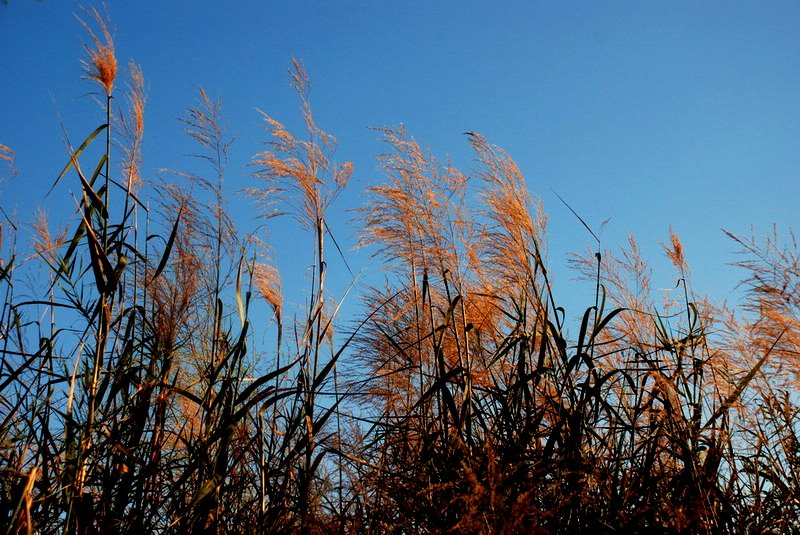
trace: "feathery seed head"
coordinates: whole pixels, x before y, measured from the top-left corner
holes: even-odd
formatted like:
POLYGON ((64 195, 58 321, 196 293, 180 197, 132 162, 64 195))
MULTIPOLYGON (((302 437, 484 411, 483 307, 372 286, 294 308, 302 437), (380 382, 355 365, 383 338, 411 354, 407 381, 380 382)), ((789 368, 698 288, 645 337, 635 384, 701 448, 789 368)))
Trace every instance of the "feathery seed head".
POLYGON ((133 62, 129 63, 130 75, 130 104, 131 108, 134 132, 141 138, 144 127, 144 108, 145 104, 144 85, 144 78, 141 68, 133 62))
POLYGON ((12 175, 16 174, 16 170, 14 166, 15 155, 13 150, 8 147, 4 145, 0 144, 0 161, 5 161, 10 168, 12 175))
POLYGON ((13 162, 13 151, 8 147, 4 145, 0 144, 0 160, 5 160, 9 162, 13 162))
POLYGON ((32 245, 35 252, 50 261, 55 262, 58 250, 66 241, 68 228, 61 229, 58 234, 54 236, 50 231, 47 214, 39 208, 36 214, 36 219, 33 225, 34 233, 34 239, 32 245))
POLYGON ((262 117, 273 139, 267 143, 267 149, 257 154, 252 163, 257 169, 252 175, 267 182, 268 188, 259 190, 251 189, 250 193, 258 199, 265 208, 278 201, 289 201, 292 193, 296 194, 303 207, 294 214, 304 226, 312 227, 321 219, 326 209, 346 185, 352 173, 352 163, 336 163, 332 158, 336 148, 336 139, 316 125, 309 102, 310 81, 307 73, 299 60, 293 59, 293 68, 290 72, 292 86, 300 97, 302 111, 307 133, 307 139, 301 139, 290 132, 278 121, 261 111, 262 117))
POLYGON ((89 20, 93 20, 99 30, 99 35, 93 30, 86 21, 78 17, 80 23, 88 34, 92 42, 91 46, 84 46, 89 59, 83 61, 86 78, 97 81, 104 89, 107 96, 111 95, 118 68, 113 39, 108 27, 108 14, 104 18, 95 7, 86 11, 89 20))
POLYGON ((262 262, 258 262, 255 266, 253 276, 255 285, 258 291, 265 300, 272 308, 278 325, 282 325, 282 299, 279 273, 275 267, 269 264, 262 262))
POLYGON ((687 266, 684 255, 682 244, 677 234, 670 228, 669 232, 670 236, 670 246, 662 245, 668 257, 675 267, 679 269, 682 273, 685 271, 687 266))
POLYGON ((140 67, 131 61, 129 67, 130 73, 127 94, 128 113, 119 122, 123 140, 122 150, 123 154, 123 173, 127 178, 130 188, 134 189, 142 184, 140 169, 142 160, 141 149, 144 132, 144 113, 145 103, 144 78, 140 67))

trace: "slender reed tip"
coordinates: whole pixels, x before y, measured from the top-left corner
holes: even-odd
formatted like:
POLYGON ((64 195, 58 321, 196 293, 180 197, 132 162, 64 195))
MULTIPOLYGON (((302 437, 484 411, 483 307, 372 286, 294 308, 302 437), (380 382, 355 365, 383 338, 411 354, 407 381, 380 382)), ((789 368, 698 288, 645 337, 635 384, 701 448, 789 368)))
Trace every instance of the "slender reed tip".
POLYGON ((84 47, 89 59, 82 61, 85 73, 85 78, 96 81, 104 88, 107 96, 111 95, 118 68, 113 39, 109 30, 109 17, 101 15, 96 8, 85 10, 88 19, 96 24, 99 32, 95 32, 86 21, 78 17, 80 23, 86 31, 92 43, 84 47))

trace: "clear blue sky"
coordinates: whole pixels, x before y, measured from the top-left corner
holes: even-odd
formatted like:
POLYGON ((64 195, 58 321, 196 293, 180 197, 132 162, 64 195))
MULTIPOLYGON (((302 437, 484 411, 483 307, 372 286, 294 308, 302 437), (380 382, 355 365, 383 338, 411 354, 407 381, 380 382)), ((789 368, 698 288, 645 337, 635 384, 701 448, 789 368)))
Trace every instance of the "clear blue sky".
MULTIPOLYGON (((737 271, 725 267, 736 248, 719 230, 766 233, 774 222, 783 230, 797 225, 800 194, 800 5, 796 2, 354 2, 109 1, 120 64, 134 58, 142 67, 148 84, 144 175, 155 179, 159 168, 187 169, 191 151, 176 119, 191 105, 199 84, 222 99, 235 138, 227 181, 231 191, 253 184, 244 166, 266 138, 254 109, 258 108, 299 129, 298 103, 286 81, 292 55, 304 61, 313 81, 312 103, 319 125, 339 138, 339 157, 357 165, 349 191, 337 205, 338 238, 346 245, 354 243, 344 210, 357 206, 364 188, 381 180, 373 155, 385 150, 369 127, 405 123, 411 135, 467 171, 473 163, 462 131, 478 131, 516 158, 533 192, 541 196, 550 215, 550 260, 560 294, 569 294, 572 275, 564 266, 568 251, 584 250, 591 242, 586 232, 548 188, 556 189, 593 227, 611 216, 602 238, 612 248, 634 233, 656 266, 663 266, 659 245, 671 224, 683 239, 697 290, 722 298, 735 286, 737 271)), ((12 0, 0 10, 0 142, 16 150, 19 176, 0 185, 1 207, 29 221, 34 205, 43 204, 54 214, 68 214, 70 183, 45 201, 43 195, 65 162, 59 115, 75 144, 98 124, 88 82, 79 80, 84 34, 73 15, 79 4, 60 0, 12 0)), ((272 231, 282 270, 309 256, 276 223, 272 231)), ((674 273, 665 269, 653 278, 656 288, 674 285, 674 273)), ((369 260, 357 253, 356 264, 369 260)))

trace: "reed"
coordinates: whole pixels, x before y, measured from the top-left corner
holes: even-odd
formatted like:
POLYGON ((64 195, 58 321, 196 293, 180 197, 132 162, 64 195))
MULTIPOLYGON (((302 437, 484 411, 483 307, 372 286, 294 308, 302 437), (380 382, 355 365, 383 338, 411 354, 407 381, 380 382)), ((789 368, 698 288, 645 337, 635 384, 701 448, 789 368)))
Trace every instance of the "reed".
MULTIPOLYGON (((352 164, 335 159, 336 139, 318 125, 312 112, 310 79, 301 62, 293 60, 289 80, 300 101, 304 132, 297 135, 267 113, 260 114, 269 140, 251 162, 253 184, 248 193, 263 218, 289 213, 306 233, 309 246, 307 300, 299 310, 290 310, 267 240, 237 228, 229 213, 234 198, 226 185, 230 143, 223 103, 201 88, 180 123, 196 147, 195 164, 160 181, 149 179, 144 165, 145 77, 135 64, 120 73, 107 15, 90 8, 80 23, 88 34, 84 74, 102 98, 99 123, 77 147, 71 147, 53 185, 69 180, 78 191, 71 220, 54 226, 41 211, 31 244, 17 244, 19 223, 3 210, 0 231, 0 517, 7 533, 404 533, 474 532, 479 533, 786 533, 800 530, 799 426, 796 390, 800 365, 800 256, 795 238, 736 236, 747 297, 735 307, 712 304, 695 292, 683 242, 671 230, 663 250, 672 264, 676 290, 667 302, 655 303, 650 268, 633 236, 619 252, 598 248, 574 259, 575 268, 597 291, 576 322, 556 303, 547 257, 547 215, 511 156, 475 132, 465 134, 476 160, 469 171, 440 160, 401 127, 377 129, 388 150, 377 158, 381 178, 368 187, 356 218, 361 247, 369 248, 385 269, 382 286, 349 285, 362 307, 355 318, 341 318, 344 295, 332 296, 328 267, 341 251, 327 216, 354 173, 352 164), (22 283, 39 274, 32 293, 22 283)), ((0 177, 12 179, 17 172, 13 150, 0 144, 0 177)))

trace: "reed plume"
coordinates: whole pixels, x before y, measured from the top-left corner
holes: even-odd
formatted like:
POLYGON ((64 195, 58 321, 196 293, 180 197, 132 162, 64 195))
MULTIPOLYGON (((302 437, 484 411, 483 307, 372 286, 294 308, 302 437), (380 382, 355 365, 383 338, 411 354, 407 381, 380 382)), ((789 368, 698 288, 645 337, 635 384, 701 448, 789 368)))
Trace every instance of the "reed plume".
MULTIPOLYGON (((800 382, 800 250, 795 238, 731 236, 741 248, 746 294, 742 303, 716 305, 692 291, 684 244, 671 228, 663 250, 678 273, 654 273, 633 235, 619 251, 592 250, 574 264, 595 290, 576 326, 554 298, 547 269, 547 215, 511 156, 476 133, 467 134, 476 162, 470 173, 435 156, 401 127, 378 129, 388 149, 377 158, 382 180, 368 187, 359 214, 359 246, 369 247, 383 266, 383 282, 361 290, 362 308, 352 329, 342 328, 343 301, 330 298, 326 242, 334 236, 326 217, 353 174, 352 164, 335 160, 336 139, 317 125, 310 106, 310 78, 299 60, 292 61, 290 84, 300 99, 304 134, 295 134, 269 115, 260 113, 270 141, 251 161, 259 187, 250 190, 266 218, 286 210, 307 230, 312 257, 305 311, 291 311, 268 245, 234 226, 225 182, 232 146, 221 100, 201 89, 180 124, 195 145, 201 166, 143 188, 144 77, 131 63, 125 110, 110 114, 117 67, 108 19, 92 8, 80 23, 89 35, 84 72, 106 95, 105 119, 73 150, 55 181, 72 178, 78 209, 68 231, 56 231, 42 211, 32 223, 31 257, 16 244, 18 226, 4 210, 0 283, 0 522, 9 532, 308 533, 470 532, 481 533, 793 533, 800 530, 800 406, 792 393, 800 382), (86 163, 102 133, 106 142, 96 161, 86 163), (290 316, 293 346, 282 340, 290 316), (257 298, 264 299, 266 313, 252 311, 257 298), (278 340, 268 332, 275 318, 278 340)), ((0 164, 14 166, 12 149, 0 144, 0 164)))
POLYGON ((49 226, 47 213, 40 209, 37 210, 36 219, 33 225, 34 235, 32 246, 35 252, 46 261, 51 269, 57 269, 58 263, 57 264, 58 250, 66 243, 67 237, 68 229, 64 228, 55 235, 51 233, 49 226))
POLYGON ((142 155, 142 145, 144 137, 144 113, 146 101, 144 76, 140 67, 133 62, 129 62, 129 77, 127 86, 126 97, 127 108, 126 113, 119 116, 118 127, 121 139, 120 147, 122 154, 122 175, 125 181, 125 188, 130 192, 135 192, 141 187, 143 180, 141 175, 142 155))
POLYGON ((265 188, 248 190, 262 205, 266 212, 278 202, 299 200, 301 206, 292 213, 306 228, 314 228, 323 217, 327 207, 346 186, 353 171, 352 162, 337 163, 332 159, 337 145, 335 138, 316 125, 309 101, 311 86, 310 80, 304 66, 294 58, 290 73, 291 85, 301 99, 301 110, 308 138, 300 139, 286 129, 282 124, 265 113, 260 112, 264 122, 273 139, 267 143, 268 149, 258 153, 253 160, 254 176, 265 181, 265 188))
POLYGON ((0 144, 0 160, 4 160, 10 164, 12 164, 14 160, 14 152, 8 147, 4 145, 0 144))
POLYGON ((669 245, 662 244, 663 249, 672 263, 682 274, 686 271, 687 265, 684 255, 682 242, 676 233, 670 228, 669 233, 670 241, 669 245))
POLYGON ((14 151, 10 148, 4 145, 0 144, 0 163, 4 163, 8 170, 9 170, 10 176, 14 176, 17 174, 17 170, 15 166, 15 155, 14 151))
MULTIPOLYGON (((481 197, 486 207, 481 213, 489 221, 485 236, 481 241, 481 265, 485 273, 484 277, 495 292, 512 296, 521 289, 530 288, 532 293, 528 298, 539 301, 537 285, 541 282, 545 260, 547 219, 541 203, 530 196, 526 182, 517 165, 505 151, 491 144, 481 135, 470 132, 469 140, 481 166, 477 174, 484 185, 481 197)), ((538 301, 537 308, 546 304, 538 301)))
POLYGON ((90 39, 91 44, 84 46, 88 59, 83 61, 85 77, 96 82, 104 89, 106 96, 111 96, 118 69, 114 43, 109 27, 109 18, 107 13, 103 16, 96 8, 84 9, 86 20, 77 17, 90 39), (92 22, 97 28, 97 32, 90 27, 92 22))

